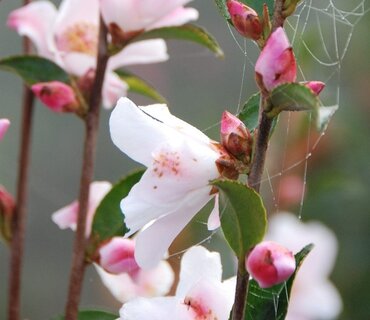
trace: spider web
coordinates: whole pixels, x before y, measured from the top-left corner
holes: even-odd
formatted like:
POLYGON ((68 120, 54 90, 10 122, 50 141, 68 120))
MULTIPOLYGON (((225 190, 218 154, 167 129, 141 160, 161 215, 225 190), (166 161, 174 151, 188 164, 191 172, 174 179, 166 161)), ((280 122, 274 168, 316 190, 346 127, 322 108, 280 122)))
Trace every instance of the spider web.
MULTIPOLYGON (((270 145, 267 158, 274 158, 274 164, 267 163, 264 176, 261 180, 262 196, 272 203, 272 210, 278 211, 281 209, 280 198, 280 180, 297 170, 302 181, 302 192, 296 212, 297 216, 301 219, 305 198, 305 193, 309 168, 309 160, 317 150, 328 129, 332 117, 341 104, 341 94, 340 79, 342 62, 346 55, 357 24, 360 20, 369 10, 366 6, 365 0, 344 1, 322 0, 305 0, 300 3, 294 15, 288 18, 285 24, 285 28, 294 50, 298 65, 298 81, 318 80, 325 83, 326 87, 320 96, 320 103, 322 107, 327 107, 326 115, 328 119, 325 126, 317 134, 314 122, 315 120, 311 114, 299 115, 307 123, 302 142, 304 152, 299 158, 292 161, 288 156, 288 143, 290 138, 298 132, 294 124, 297 120, 296 114, 287 111, 281 118, 278 124, 279 129, 275 134, 280 142, 280 151, 277 155, 273 147, 274 140, 270 145)), ((252 42, 241 38, 235 30, 226 23, 230 36, 242 57, 242 67, 239 91, 234 94, 239 97, 235 115, 242 111, 243 103, 253 92, 245 92, 245 79, 247 67, 254 69, 256 58, 253 54, 252 42)), ((203 235, 196 245, 208 244, 220 235, 220 231, 213 231, 203 235)), ((220 125, 220 121, 203 129, 204 133, 220 125)), ((173 253, 170 257, 180 257, 187 249, 173 253)), ((200 224, 205 224, 204 222, 196 221, 200 224)), ((224 212, 220 212, 221 217, 224 212)))

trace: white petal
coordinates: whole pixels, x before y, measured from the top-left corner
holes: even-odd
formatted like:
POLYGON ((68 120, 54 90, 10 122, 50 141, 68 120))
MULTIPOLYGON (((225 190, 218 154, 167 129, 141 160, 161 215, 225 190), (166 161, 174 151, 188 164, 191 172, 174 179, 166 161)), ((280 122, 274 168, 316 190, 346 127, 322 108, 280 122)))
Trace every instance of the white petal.
POLYGON ((48 1, 36 1, 11 12, 8 18, 7 23, 8 27, 16 30, 21 35, 29 37, 35 45, 37 50, 38 54, 49 59, 53 59, 53 56, 48 47, 48 39, 51 35, 51 31, 57 15, 57 11, 54 5, 48 1))
POLYGON ((64 53, 56 52, 55 55, 57 56, 59 64, 62 65, 65 70, 69 73, 78 77, 82 77, 90 70, 94 70, 96 66, 96 58, 92 56, 83 53, 73 52, 65 54, 64 53))
POLYGON ((168 60, 169 57, 167 51, 167 47, 165 41, 160 39, 150 40, 142 41, 129 45, 122 50, 118 53, 110 58, 108 64, 108 70, 115 70, 123 66, 139 64, 145 64, 161 62, 168 60))
POLYGON ((57 224, 60 229, 65 229, 69 228, 73 230, 74 231, 76 230, 77 220, 79 205, 77 201, 75 201, 70 204, 60 209, 52 214, 52 221, 56 224, 57 224))
POLYGON ((179 300, 175 297, 165 297, 163 298, 154 298, 150 299, 140 298, 127 303, 120 309, 120 314, 121 320, 187 320, 194 320, 186 311, 181 308, 181 304, 179 300))
POLYGON ((188 194, 187 198, 183 201, 181 206, 173 213, 158 219, 152 224, 138 234, 136 238, 136 244, 135 257, 137 262, 142 268, 147 269, 151 268, 157 264, 163 257, 168 248, 174 239, 192 218, 210 199, 209 192, 209 187, 205 187, 205 188, 193 191, 194 192, 188 194))
POLYGON ((220 221, 219 202, 219 198, 218 193, 215 197, 214 207, 211 212, 208 219, 207 226, 209 231, 212 231, 220 227, 220 221))
POLYGON ((169 26, 179 26, 194 20, 198 19, 199 15, 198 11, 196 9, 190 8, 179 7, 165 16, 148 27, 148 29, 152 29, 164 27, 169 26))
POLYGON ((126 96, 128 88, 128 85, 119 78, 115 73, 108 71, 107 71, 105 75, 105 79, 104 81, 102 94, 103 104, 104 108, 109 109, 111 109, 117 102, 121 97, 126 96))
POLYGON ((134 160, 148 166, 152 165, 153 159, 151 153, 164 142, 176 140, 181 141, 185 135, 196 136, 201 140, 206 141, 210 140, 198 130, 173 116, 169 114, 167 107, 164 105, 153 105, 141 108, 136 106, 132 101, 127 98, 121 98, 118 102, 110 117, 110 131, 112 140, 116 146, 134 160))
POLYGON ((218 252, 210 252, 205 248, 201 246, 194 246, 187 251, 183 256, 181 262, 180 277, 179 282, 177 287, 176 296, 184 297, 190 289, 202 279, 208 281, 215 281, 221 283, 222 272, 222 268, 220 256, 218 252))

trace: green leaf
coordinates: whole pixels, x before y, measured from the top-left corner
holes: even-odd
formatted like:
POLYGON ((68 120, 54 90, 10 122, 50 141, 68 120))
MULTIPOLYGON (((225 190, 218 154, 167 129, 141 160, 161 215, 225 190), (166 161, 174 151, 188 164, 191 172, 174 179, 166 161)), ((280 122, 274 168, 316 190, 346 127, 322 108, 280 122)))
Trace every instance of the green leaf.
POLYGON ((252 131, 256 129, 258 125, 259 112, 260 98, 260 93, 258 92, 250 97, 246 103, 245 103, 243 108, 241 112, 240 112, 238 116, 240 120, 244 123, 249 130, 252 131))
POLYGON ((246 253, 254 246, 263 240, 267 223, 266 212, 261 197, 253 189, 246 186, 237 181, 227 180, 216 180, 211 183, 218 188, 220 195, 221 226, 226 239, 238 258, 239 260, 244 259, 246 253))
POLYGON ((227 0, 215 0, 216 5, 218 8, 220 12, 225 19, 229 21, 230 19, 230 15, 227 8, 226 3, 227 0))
MULTIPOLYGON (((248 129, 252 132, 258 127, 259 111, 260 97, 260 93, 258 92, 251 96, 244 105, 244 106, 241 112, 240 112, 238 116, 241 121, 245 124, 248 129)), ((270 133, 270 138, 276 126, 278 121, 278 117, 274 117, 270 133)))
POLYGON ((69 83, 70 81, 68 74, 60 67, 56 64, 50 60, 38 56, 27 55, 23 56, 14 56, 5 58, 0 60, 0 69, 19 75, 27 85, 32 85, 41 82, 58 81, 66 83, 69 83))
POLYGON ((284 320, 288 309, 289 299, 295 277, 301 265, 306 257, 312 249, 314 245, 309 244, 298 253, 295 255, 296 265, 296 269, 292 276, 284 283, 265 289, 260 288, 255 280, 251 280, 249 283, 249 289, 247 299, 247 310, 244 320, 264 320, 269 319, 280 320, 284 320))
POLYGON ((318 108, 317 112, 314 113, 316 123, 316 127, 319 132, 321 132, 325 131, 332 117, 338 109, 339 105, 335 105, 333 106, 323 106, 318 108))
POLYGON ((123 198, 127 196, 131 189, 141 178, 145 170, 139 170, 129 175, 113 186, 109 193, 104 198, 96 210, 94 217, 92 228, 91 239, 92 243, 88 251, 93 254, 95 251, 94 249, 101 243, 115 236, 123 236, 128 230, 124 223, 124 215, 120 208, 120 203, 123 198))
POLYGON ((166 99, 159 94, 152 86, 139 77, 123 70, 115 70, 115 72, 123 81, 127 83, 129 87, 129 91, 145 96, 154 100, 160 103, 166 103, 166 99))
POLYGON ((309 110, 316 111, 319 105, 319 101, 317 97, 310 89, 303 85, 298 83, 286 83, 275 88, 271 93, 271 98, 272 108, 269 110, 267 110, 268 115, 272 117, 277 116, 280 112, 285 111, 307 111, 309 110))
MULTIPOLYGON (((107 312, 96 310, 86 310, 82 311, 79 311, 77 320, 115 320, 119 318, 119 316, 107 312)), ((66 318, 63 316, 59 316, 52 319, 53 320, 63 320, 66 318)))
POLYGON ((216 40, 204 29, 195 25, 187 24, 188 25, 169 27, 164 27, 151 30, 143 33, 138 36, 133 38, 130 42, 134 42, 156 38, 185 40, 197 43, 207 48, 213 52, 218 57, 223 57, 224 55, 222 50, 216 40))

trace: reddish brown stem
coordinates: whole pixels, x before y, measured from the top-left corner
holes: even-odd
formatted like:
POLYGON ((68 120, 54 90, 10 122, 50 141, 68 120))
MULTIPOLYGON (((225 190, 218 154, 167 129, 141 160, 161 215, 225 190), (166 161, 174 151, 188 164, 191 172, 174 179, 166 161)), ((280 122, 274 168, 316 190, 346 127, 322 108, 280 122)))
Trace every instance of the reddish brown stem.
POLYGON ((107 30, 102 20, 100 24, 98 53, 97 60, 97 65, 95 79, 89 103, 89 109, 85 121, 85 135, 82 170, 80 181, 79 204, 78 220, 74 243, 73 251, 72 264, 70 276, 68 294, 65 312, 65 319, 70 320, 76 320, 78 316, 78 308, 80 300, 85 269, 86 265, 85 260, 85 253, 87 242, 85 235, 89 193, 89 187, 93 177, 98 129, 100 111, 101 95, 105 72, 108 60, 107 47, 107 30))
MULTIPOLYGON (((22 110, 22 118, 19 159, 17 183, 16 208, 14 214, 14 218, 12 226, 12 238, 10 246, 11 250, 9 283, 8 294, 8 320, 20 320, 21 298, 21 289, 22 269, 26 223, 27 205, 28 182, 30 158, 32 125, 34 98, 32 91, 28 88, 24 87, 22 110)), ((23 38, 23 52, 28 55, 31 51, 31 43, 27 38, 23 38)), ((24 2, 25 6, 30 1, 26 0, 24 2)))
MULTIPOLYGON (((263 174, 271 127, 272 125, 272 119, 269 118, 264 111, 264 107, 267 102, 263 96, 260 103, 260 112, 259 125, 256 131, 255 138, 255 143, 253 155, 250 172, 248 178, 248 185, 259 193, 261 180, 263 174)), ((232 320, 244 320, 246 309, 246 299, 248 294, 249 278, 249 274, 245 271, 244 260, 243 256, 243 261, 239 261, 239 264, 237 276, 237 284, 234 304, 232 316, 232 320)), ((284 0, 276 0, 273 17, 273 24, 272 29, 273 31, 284 24, 285 19, 282 14, 284 0)))

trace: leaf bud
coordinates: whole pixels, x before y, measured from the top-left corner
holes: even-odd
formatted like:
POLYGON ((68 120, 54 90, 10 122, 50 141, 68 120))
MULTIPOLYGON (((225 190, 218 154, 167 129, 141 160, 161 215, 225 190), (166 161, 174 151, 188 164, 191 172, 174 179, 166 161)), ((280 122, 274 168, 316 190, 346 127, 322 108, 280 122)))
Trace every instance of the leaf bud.
POLYGON ((256 40, 260 39, 262 32, 262 25, 259 17, 257 13, 253 9, 238 1, 232 0, 227 1, 227 7, 233 24, 235 28, 242 36, 256 40))
POLYGON ((295 272, 296 264, 293 253, 284 247, 274 242, 268 241, 264 241, 253 248, 246 258, 246 268, 249 273, 259 285, 262 288, 268 288, 285 281, 295 272))

